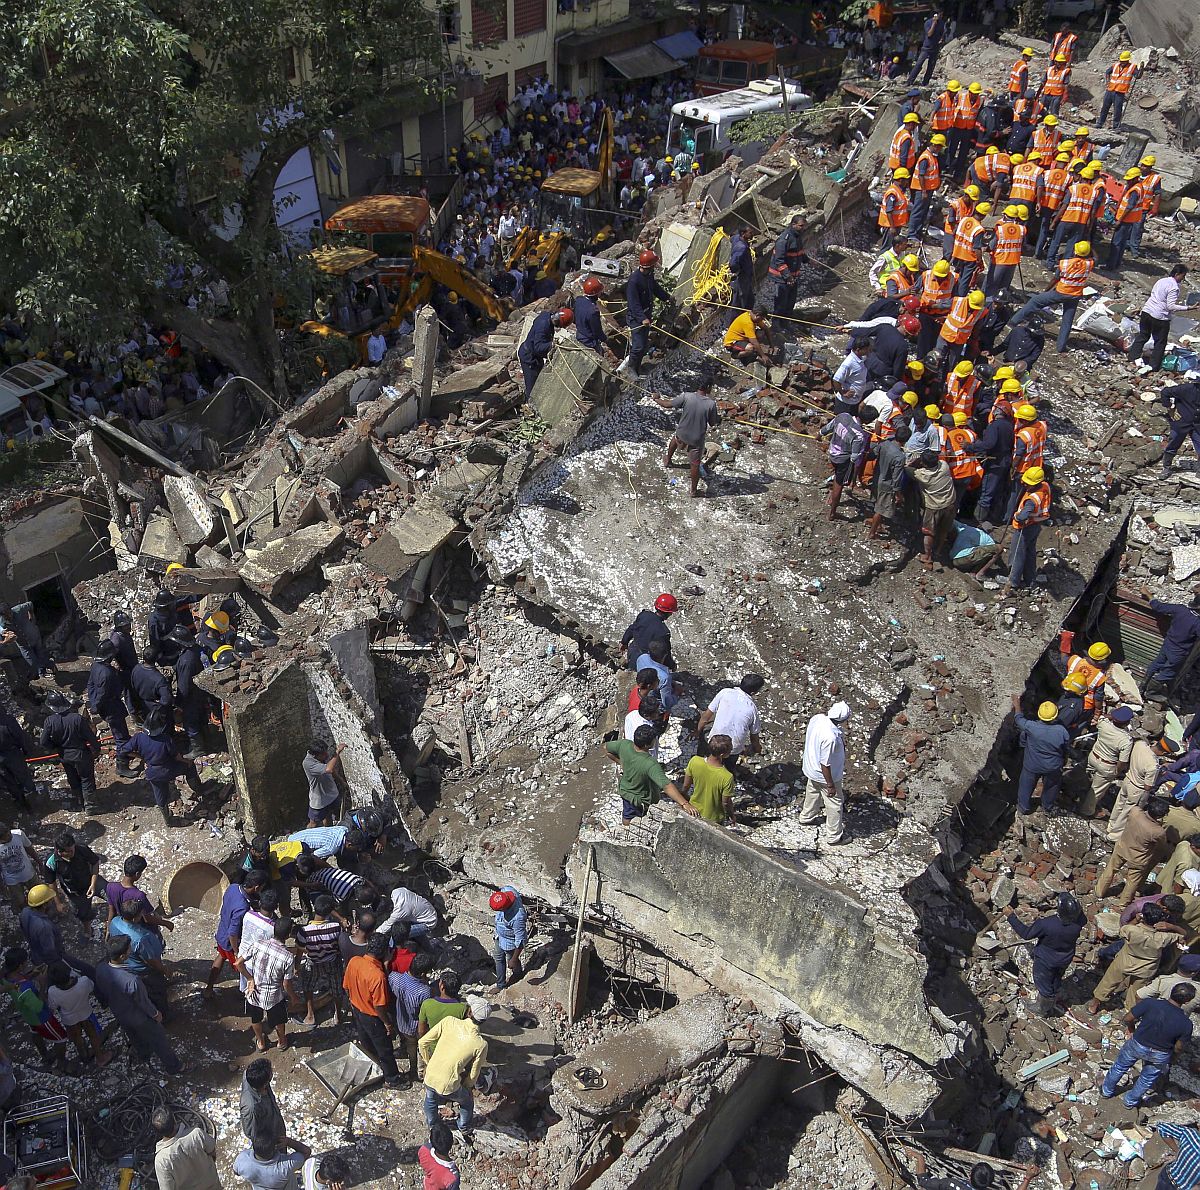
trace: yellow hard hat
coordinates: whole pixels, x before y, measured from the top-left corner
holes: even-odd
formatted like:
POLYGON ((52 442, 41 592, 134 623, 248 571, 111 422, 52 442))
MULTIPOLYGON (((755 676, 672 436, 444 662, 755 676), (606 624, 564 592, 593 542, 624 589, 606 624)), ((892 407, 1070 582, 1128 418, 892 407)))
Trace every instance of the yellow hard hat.
POLYGON ((1029 57, 1034 56, 1034 50, 1030 47, 1026 47, 1021 50, 1022 56, 1029 57))
POLYGON ((1065 163, 1070 161, 1069 154, 1062 152, 1056 154, 1054 160, 1057 162, 1065 163))
POLYGON ((902 398, 903 403, 910 406, 916 406, 918 402, 918 396, 913 390, 908 390, 903 393, 902 398))
POLYGON ((184 569, 183 564, 176 562, 172 562, 167 565, 165 572, 166 576, 178 569, 184 569))
POLYGON ((214 652, 212 656, 213 663, 224 669, 226 664, 234 664, 238 659, 238 655, 233 646, 226 644, 218 647, 214 652))
POLYGON ((910 178, 910 172, 907 168, 899 167, 893 173, 893 179, 898 181, 910 178))
POLYGON ((1035 486, 1045 480, 1045 473, 1043 468, 1036 466, 1027 469, 1022 475, 1022 482, 1027 486, 1035 486))
POLYGON ((230 626, 230 620, 228 614, 223 611, 218 610, 210 615, 204 622, 206 626, 222 634, 228 631, 230 626))
POLYGON ((930 146, 945 147, 948 141, 943 133, 935 133, 930 139, 930 146))
POLYGON ((963 193, 973 202, 979 202, 979 187, 973 182, 968 186, 963 186, 963 193))
POLYGON ((1018 215, 1019 219, 1024 220, 1028 219, 1030 215, 1030 211, 1028 205, 1024 203, 1020 203, 1018 206, 1018 215))
POLYGON ((1088 648, 1087 653, 1088 658, 1094 661, 1103 661, 1109 658, 1112 651, 1109 645, 1103 641, 1099 641, 1094 643, 1088 648))
POLYGON ((1060 63, 1066 63, 1068 60, 1066 54, 1060 53, 1055 56, 1055 62, 1060 63))
POLYGON ((953 413, 953 419, 955 427, 958 428, 966 425, 969 419, 967 414, 960 410, 953 413))
MULTIPOLYGON (((1021 420, 1032 421, 1037 419, 1037 409, 1032 405, 1027 403, 1016 406, 1014 410, 1015 417, 1021 420)), ((1011 383, 1016 385, 1019 392, 1019 382, 1015 381, 1005 381, 1001 391, 1014 391, 1006 387, 1011 383)))
POLYGON ((943 259, 936 262, 932 267, 932 271, 934 275, 940 278, 945 278, 951 271, 949 262, 943 259))
POLYGON ((1004 216, 1010 218, 1017 218, 1019 214, 1017 206, 1014 204, 1007 204, 1004 209, 1004 216))
POLYGON ((1090 162, 1085 165, 1081 171, 1081 176, 1086 180, 1091 180, 1095 178, 1101 169, 1101 165, 1096 162, 1090 162))
POLYGON ((1052 113, 1045 116, 1043 122, 1048 127, 1055 127, 1058 123, 1057 117, 1052 113))
POLYGON ((1039 705, 1037 714, 1040 721, 1049 723, 1054 721, 1057 717, 1058 709, 1055 703, 1051 701, 1044 701, 1039 705))
POLYGON ((1085 257, 1091 253, 1091 246, 1090 241, 1084 240, 1080 240, 1074 245, 1074 250, 1077 257, 1085 257))
POLYGON ((1141 173, 1140 169, 1134 167, 1127 170, 1122 179, 1127 182, 1131 181, 1135 181, 1141 178, 1141 173))
POLYGON ((1023 154, 1019 153, 1014 153, 1010 155, 1010 160, 1012 164, 1019 164, 1024 162, 1025 158, 1023 154))
POLYGON ((963 360, 956 364, 954 368, 955 374, 961 378, 965 378, 971 376, 975 370, 973 362, 969 360, 963 360))
POLYGON ((998 154, 999 151, 996 145, 992 145, 987 147, 985 151, 985 156, 988 156, 998 154))
POLYGON ((902 258, 901 262, 906 269, 914 270, 920 267, 920 263, 919 259, 916 255, 910 254, 902 258))
POLYGON ((1152 154, 1148 154, 1143 157, 1139 163, 1140 166, 1153 167, 1156 163, 1156 157, 1152 154))
POLYGON ((932 420, 938 420, 941 415, 941 410, 936 404, 927 404, 924 408, 925 414, 932 420))
POLYGON ((910 124, 920 122, 920 116, 915 112, 907 112, 903 119, 903 123, 910 124))
POLYGON ((951 79, 947 82, 946 89, 950 92, 958 92, 961 88, 961 84, 959 80, 955 79, 951 79))
POLYGON ((925 364, 918 360, 914 360, 906 364, 906 371, 915 377, 922 377, 925 371, 925 364))
POLYGON ((673 163, 673 157, 670 155, 664 155, 664 162, 669 163, 667 164, 673 163))
POLYGON ((1067 691, 1079 695, 1085 694, 1087 688, 1087 684, 1084 678, 1079 673, 1071 673, 1064 678, 1061 684, 1062 688, 1067 691))
POLYGON ((30 907, 36 908, 55 900, 55 891, 49 884, 39 883, 31 887, 27 895, 27 902, 30 907))
MULTIPOLYGON (((1000 389, 1001 393, 1019 393, 1023 391, 1020 381, 1014 378, 1009 378, 1002 381, 1000 389)), ((1031 406, 1026 405, 1021 407, 1032 409, 1031 406)), ((1035 411, 1030 417, 1036 416, 1035 411)))
POLYGON ((986 298, 983 290, 974 290, 969 293, 968 298, 968 306, 974 310, 980 310, 985 304, 986 298))
POLYGON ((1060 142, 1059 149, 1065 152, 1072 150, 1076 147, 1076 142, 1072 139, 1067 139, 1060 142))
POLYGON ((543 173, 539 170, 536 170, 532 173, 534 178, 541 178, 543 173))
POLYGON ((993 379, 1001 381, 1008 379, 1013 379, 1015 375, 1014 371, 1011 365, 1003 365, 993 371, 993 379))
POLYGON ((992 211, 992 204, 987 201, 981 201, 975 205, 975 211, 978 215, 987 216, 992 211))
POLYGON ((1079 126, 1076 131, 1075 136, 1077 139, 1082 138, 1087 138, 1090 134, 1090 129, 1086 126, 1079 126))
POLYGON ((1128 62, 1132 60, 1132 55, 1130 51, 1126 50, 1119 53, 1119 61, 1124 62, 1128 62))
POLYGON ((981 83, 974 81, 969 84, 968 91, 972 94, 980 94, 983 89, 981 83))

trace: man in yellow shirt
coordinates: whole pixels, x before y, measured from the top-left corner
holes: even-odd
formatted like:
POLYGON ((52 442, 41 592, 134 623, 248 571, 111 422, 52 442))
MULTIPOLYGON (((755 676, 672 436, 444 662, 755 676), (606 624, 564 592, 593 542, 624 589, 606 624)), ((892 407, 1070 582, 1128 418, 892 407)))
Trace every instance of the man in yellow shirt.
POLYGON ((732 799, 735 783, 733 775, 724 765, 732 750, 731 736, 720 734, 710 737, 708 757, 693 756, 686 768, 682 791, 704 819, 718 824, 733 821, 732 799))
POLYGON ((436 1123, 441 1106, 450 1102, 458 1105, 458 1129, 463 1132, 470 1126, 474 1109, 472 1090, 481 1074, 487 1056, 488 1044, 480 1035, 478 1022, 489 1014, 486 1004, 472 1001, 471 1016, 464 1019, 449 1016, 442 1019, 418 1040, 418 1049, 426 1065, 424 1078, 425 1094, 423 1109, 427 1125, 431 1127, 436 1123))
POLYGON ((756 359, 768 366, 772 361, 769 326, 767 318, 761 309, 757 308, 753 311, 746 311, 734 318, 724 335, 723 344, 728 353, 743 363, 750 363, 756 359))

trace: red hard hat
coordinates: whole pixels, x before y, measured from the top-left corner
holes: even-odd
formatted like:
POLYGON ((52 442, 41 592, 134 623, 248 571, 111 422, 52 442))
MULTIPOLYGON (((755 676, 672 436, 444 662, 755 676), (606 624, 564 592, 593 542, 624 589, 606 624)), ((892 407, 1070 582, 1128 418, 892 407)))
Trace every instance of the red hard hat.
POLYGON ((654 605, 655 609, 662 612, 673 613, 678 610, 678 603, 676 598, 670 593, 662 593, 656 599, 654 605))
POLYGON ((906 314, 899 319, 898 324, 900 330, 906 334, 910 335, 919 333, 920 329, 920 323, 918 319, 911 314, 906 314))
POLYGON ((659 264, 659 257, 652 249, 645 249, 640 254, 638 263, 642 266, 652 266, 659 264))
POLYGON ((589 276, 584 281, 582 287, 583 293, 590 297, 594 297, 602 292, 602 284, 599 279, 593 276, 589 276))
POLYGON ((515 903, 515 897, 513 893, 508 891, 497 891, 490 895, 489 902, 490 908, 494 911, 500 912, 508 908, 515 903))
POLYGON ((573 321, 573 313, 571 309, 563 307, 557 313, 560 324, 564 326, 570 325, 573 321))
POLYGON ((907 294, 901 300, 901 306, 904 311, 910 313, 915 313, 919 310, 920 304, 920 297, 916 294, 907 294))

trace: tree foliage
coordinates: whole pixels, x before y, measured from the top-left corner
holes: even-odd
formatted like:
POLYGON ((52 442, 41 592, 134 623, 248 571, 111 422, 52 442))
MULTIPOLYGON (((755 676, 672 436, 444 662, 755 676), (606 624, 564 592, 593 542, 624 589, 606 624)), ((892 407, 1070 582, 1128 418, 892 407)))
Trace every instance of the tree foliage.
POLYGON ((401 119, 414 100, 436 87, 429 64, 441 61, 433 16, 416 0, 8 0, 0 43, 0 254, 0 299, 32 312, 39 323, 80 344, 103 344, 125 331, 132 316, 143 313, 171 321, 234 368, 284 394, 287 385, 271 311, 297 272, 275 223, 274 184, 282 166, 305 145, 321 150, 331 132, 347 137, 401 119), (181 301, 209 281, 224 282, 229 294, 228 312, 190 309, 181 301))
POLYGON ((799 112, 772 111, 752 115, 733 124, 730 129, 730 141, 735 144, 745 144, 762 141, 772 143, 791 131, 797 124, 799 112))

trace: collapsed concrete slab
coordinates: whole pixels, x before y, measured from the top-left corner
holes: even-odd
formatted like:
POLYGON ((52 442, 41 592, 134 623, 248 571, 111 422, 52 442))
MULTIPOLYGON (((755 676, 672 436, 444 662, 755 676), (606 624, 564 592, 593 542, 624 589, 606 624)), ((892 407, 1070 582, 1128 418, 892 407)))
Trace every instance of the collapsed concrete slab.
POLYGON ((430 502, 412 508, 385 529, 381 536, 364 551, 363 560, 372 569, 385 576, 398 589, 404 586, 421 560, 436 551, 449 540, 458 529, 457 522, 434 504, 430 502))
POLYGON ((241 579, 270 599, 275 599, 291 582, 312 570, 322 558, 342 542, 345 533, 340 526, 326 521, 300 529, 259 549, 249 549, 240 568, 241 579))
POLYGON ((212 538, 217 526, 217 520, 209 504, 207 490, 195 476, 168 476, 163 477, 163 490, 177 533, 185 546, 194 547, 208 543, 212 538))
POLYGON ((185 563, 188 558, 188 550, 181 539, 171 518, 165 515, 157 515, 150 518, 146 526, 139 552, 139 563, 146 569, 162 572, 172 563, 185 563))

